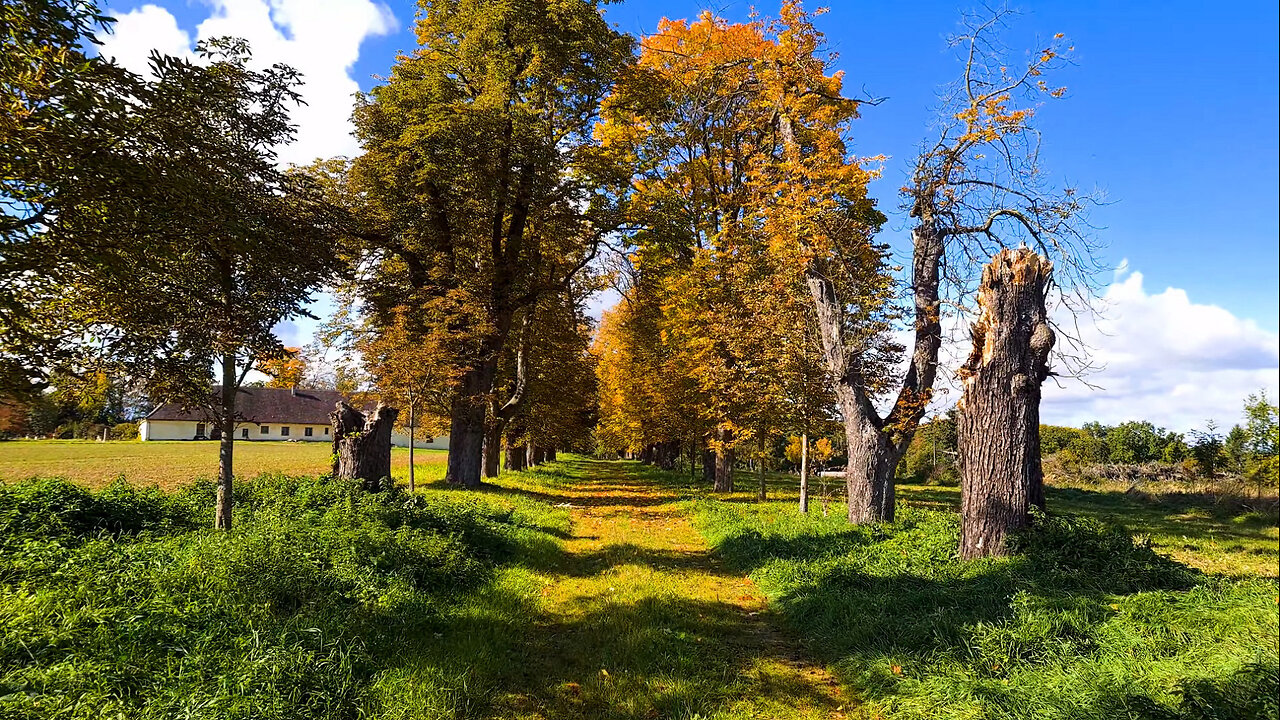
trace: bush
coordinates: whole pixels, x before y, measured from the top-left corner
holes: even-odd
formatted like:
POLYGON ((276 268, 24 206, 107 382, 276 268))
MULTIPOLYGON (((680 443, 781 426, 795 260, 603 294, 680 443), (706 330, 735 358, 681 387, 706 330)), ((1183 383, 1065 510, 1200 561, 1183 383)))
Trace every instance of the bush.
POLYGON ((139 426, 137 422, 123 422, 115 425, 109 430, 109 438, 113 440, 120 440, 124 441, 133 440, 137 440, 139 436, 139 426))
POLYGON ((179 499, 165 495, 158 488, 136 489, 119 478, 97 495, 63 478, 29 480, 14 484, 0 484, 0 538, 15 540, 22 538, 58 539, 63 542, 75 544, 100 535, 120 536, 135 535, 145 532, 165 534, 193 529, 199 525, 197 509, 179 499))
POLYGON ((450 618, 476 612, 464 599, 482 596, 498 569, 551 541, 546 532, 563 530, 558 512, 529 501, 511 503, 439 493, 434 501, 400 492, 362 493, 355 483, 336 479, 268 476, 237 484, 236 526, 230 533, 209 529, 215 492, 211 481, 198 482, 173 495, 116 484, 95 494, 61 480, 36 480, 0 487, 0 718, 354 718, 368 716, 372 685, 412 639, 425 638, 450 618))

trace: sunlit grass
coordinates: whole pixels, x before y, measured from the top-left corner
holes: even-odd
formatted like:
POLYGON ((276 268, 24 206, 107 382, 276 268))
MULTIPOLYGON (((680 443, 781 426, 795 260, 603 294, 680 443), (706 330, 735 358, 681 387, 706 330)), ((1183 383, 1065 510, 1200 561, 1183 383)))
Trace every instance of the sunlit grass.
MULTIPOLYGON (((169 491, 197 479, 216 477, 218 465, 218 443, 211 441, 39 441, 0 441, 0 480, 10 481, 33 477, 64 477, 92 488, 103 487, 119 476, 137 485, 155 484, 169 491)), ((250 478, 263 474, 314 475, 330 471, 332 450, 330 442, 236 442, 234 462, 237 477, 250 478)), ((426 481, 443 477, 447 451, 415 449, 416 476, 426 481)), ((400 482, 407 482, 408 452, 407 448, 393 448, 393 474, 400 482)))

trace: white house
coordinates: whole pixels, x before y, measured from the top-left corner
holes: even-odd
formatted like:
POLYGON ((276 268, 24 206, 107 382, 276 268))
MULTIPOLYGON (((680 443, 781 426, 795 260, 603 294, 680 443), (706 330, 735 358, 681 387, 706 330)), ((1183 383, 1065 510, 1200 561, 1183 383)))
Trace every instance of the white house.
MULTIPOLYGON (((340 401, 346 399, 342 393, 328 390, 246 387, 237 392, 236 411, 241 420, 236 426, 236 439, 243 441, 279 441, 332 442, 332 433, 329 415, 340 401)), ((204 410, 186 409, 178 403, 165 403, 149 413, 139 426, 139 436, 142 441, 165 440, 195 440, 220 439, 220 430, 204 410)), ((415 433, 415 448, 448 449, 448 437, 431 437, 415 433)), ((408 434, 394 433, 392 443, 400 447, 408 447, 408 434)), ((213 394, 220 397, 220 387, 214 386, 213 394)))

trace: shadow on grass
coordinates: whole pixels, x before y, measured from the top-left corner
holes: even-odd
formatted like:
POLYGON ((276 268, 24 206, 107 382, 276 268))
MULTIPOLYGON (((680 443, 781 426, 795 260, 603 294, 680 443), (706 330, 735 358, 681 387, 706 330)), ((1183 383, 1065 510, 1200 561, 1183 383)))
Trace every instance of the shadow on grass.
POLYGON ((646 598, 636 602, 600 602, 567 617, 546 615, 516 594, 491 593, 469 611, 402 649, 392 668, 385 672, 374 693, 412 717, 415 695, 422 696, 422 709, 448 707, 464 718, 534 717, 573 720, 648 720, 652 718, 712 717, 743 697, 783 708, 808 707, 834 711, 838 702, 811 685, 770 676, 767 663, 789 661, 784 650, 758 642, 741 615, 731 605, 678 598, 646 598))

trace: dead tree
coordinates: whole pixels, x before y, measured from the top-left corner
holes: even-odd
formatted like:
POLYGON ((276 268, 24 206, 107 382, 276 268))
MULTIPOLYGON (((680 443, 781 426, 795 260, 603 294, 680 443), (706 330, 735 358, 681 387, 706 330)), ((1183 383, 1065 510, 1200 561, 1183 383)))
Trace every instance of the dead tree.
MULTIPOLYGON (((1010 13, 1000 10, 987 18, 966 18, 965 32, 951 39, 964 64, 962 78, 941 98, 939 133, 920 155, 904 192, 905 207, 913 221, 909 287, 913 314, 909 361, 887 415, 876 410, 877 399, 890 389, 879 382, 885 345, 867 341, 856 318, 869 310, 858 301, 858 284, 842 276, 842 249, 806 268, 806 279, 817 315, 825 362, 844 421, 848 446, 847 487, 849 521, 856 523, 893 521, 895 499, 894 472, 933 399, 943 334, 943 307, 964 306, 982 262, 1021 240, 1053 260, 1066 280, 1062 300, 1073 313, 1087 313, 1096 285, 1093 279, 1102 270, 1084 213, 1095 200, 1071 187, 1052 188, 1039 164, 1039 134, 1031 123, 1038 98, 1063 96, 1065 89, 1048 86, 1043 76, 1063 63, 1062 36, 1020 63, 998 41, 1010 13)), ((851 217, 833 215, 823 221, 827 232, 838 236, 851 217)), ((1060 352, 1072 372, 1083 372, 1088 361, 1060 352)))
POLYGON ((344 401, 339 401, 335 410, 330 416, 333 429, 333 473, 335 477, 361 480, 365 491, 377 491, 391 486, 391 437, 398 410, 379 404, 371 414, 367 415, 344 401))
POLYGON ((961 533, 960 550, 962 558, 1005 555, 1007 536, 1028 524, 1030 506, 1044 507, 1043 476, 1040 453, 1039 412, 1042 382, 1049 376, 1048 357, 1056 337, 1047 320, 1046 299, 1052 276, 1052 263, 1029 249, 1002 250, 984 270, 978 294, 980 317, 972 326, 973 351, 958 373, 963 385, 957 429, 962 479, 961 533))

